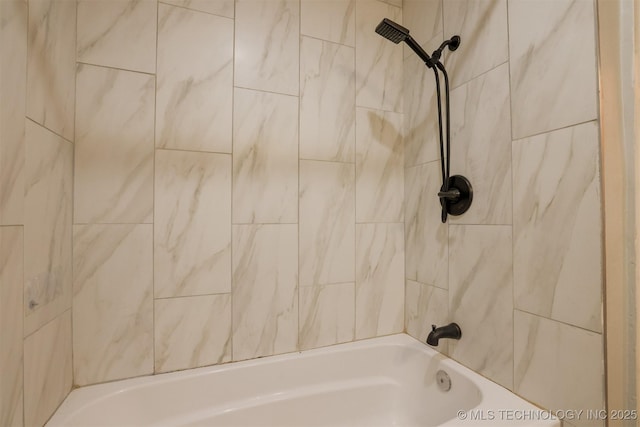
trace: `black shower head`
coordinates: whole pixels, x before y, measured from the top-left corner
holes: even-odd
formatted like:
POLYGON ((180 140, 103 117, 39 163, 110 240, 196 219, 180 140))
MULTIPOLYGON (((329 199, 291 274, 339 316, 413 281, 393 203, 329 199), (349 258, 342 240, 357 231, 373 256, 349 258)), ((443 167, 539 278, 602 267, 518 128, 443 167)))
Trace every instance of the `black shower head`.
POLYGON ((396 44, 404 41, 429 67, 433 67, 433 63, 428 55, 409 34, 409 30, 406 28, 386 18, 384 18, 378 25, 375 30, 375 32, 396 44))
POLYGON ((384 18, 378 25, 375 29, 375 32, 396 44, 400 42, 405 40, 409 35, 409 30, 406 28, 386 18, 384 18))

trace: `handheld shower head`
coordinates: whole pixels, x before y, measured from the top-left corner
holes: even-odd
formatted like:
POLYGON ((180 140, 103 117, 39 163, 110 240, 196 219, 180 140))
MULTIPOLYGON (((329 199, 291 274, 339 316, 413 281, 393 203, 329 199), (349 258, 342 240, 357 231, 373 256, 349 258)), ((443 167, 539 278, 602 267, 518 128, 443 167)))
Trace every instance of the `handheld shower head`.
POLYGON ((406 28, 386 18, 384 18, 378 25, 375 29, 375 32, 396 44, 400 42, 405 40, 409 35, 409 30, 406 28))

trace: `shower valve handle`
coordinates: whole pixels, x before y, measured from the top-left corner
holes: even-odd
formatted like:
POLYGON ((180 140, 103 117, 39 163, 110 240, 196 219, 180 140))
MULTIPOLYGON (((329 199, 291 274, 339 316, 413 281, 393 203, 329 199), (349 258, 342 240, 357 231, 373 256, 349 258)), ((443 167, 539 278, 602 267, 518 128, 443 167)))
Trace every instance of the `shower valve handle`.
POLYGON ((447 191, 442 191, 438 192, 438 197, 450 200, 454 200, 459 198, 461 194, 458 188, 453 188, 447 191))

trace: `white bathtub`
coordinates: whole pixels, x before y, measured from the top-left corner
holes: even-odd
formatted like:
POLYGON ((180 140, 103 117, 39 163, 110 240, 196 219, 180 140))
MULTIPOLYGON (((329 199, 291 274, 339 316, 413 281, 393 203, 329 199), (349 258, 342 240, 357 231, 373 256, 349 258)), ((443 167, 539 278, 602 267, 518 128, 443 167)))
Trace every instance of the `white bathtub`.
POLYGON ((559 421, 548 419, 549 415, 504 389, 443 356, 407 335, 395 335, 302 352, 147 377, 143 377, 81 388, 73 391, 48 423, 47 427, 64 426, 293 426, 546 426, 560 427, 559 421), (451 380, 451 389, 446 392, 439 390, 435 373, 440 370, 445 370, 451 380))

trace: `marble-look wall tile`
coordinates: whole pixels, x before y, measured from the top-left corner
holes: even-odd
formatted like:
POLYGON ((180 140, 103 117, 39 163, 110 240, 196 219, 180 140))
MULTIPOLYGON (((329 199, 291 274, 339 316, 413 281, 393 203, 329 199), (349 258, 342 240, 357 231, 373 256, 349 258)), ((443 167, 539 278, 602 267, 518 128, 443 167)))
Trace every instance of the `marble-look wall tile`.
POLYGON ((74 270, 73 289, 74 293, 72 310, 73 320, 74 383, 80 386, 153 373, 153 230, 150 224, 128 225, 78 225, 74 227, 74 270))
POLYGON ((413 54, 404 60, 404 135, 405 167, 431 162, 440 158, 438 116, 435 77, 433 71, 426 66, 417 55, 413 54))
POLYGON ((511 137, 508 68, 508 64, 505 64, 453 90, 451 96, 451 175, 460 174, 469 179, 473 187, 474 197, 470 208, 463 216, 450 216, 451 224, 512 224, 511 163, 511 137))
POLYGON ((450 342, 450 356, 465 365, 509 389, 513 388, 513 287, 512 264, 512 226, 452 225, 449 230, 449 307, 451 320, 459 324, 463 332, 463 339, 450 342))
POLYGON ((24 424, 30 427, 42 427, 72 389, 72 336, 71 311, 68 310, 25 339, 24 344, 24 424))
POLYGON ((155 73, 156 51, 157 6, 157 0, 79 0, 77 8, 77 60, 81 62, 150 73, 155 73))
POLYGON ((168 297, 230 292, 231 288, 231 159, 229 155, 221 154, 157 150, 155 170, 155 198, 154 245, 155 297, 168 297))
POLYGON ((320 286, 306 287, 300 287, 300 317, 299 344, 301 350, 315 348, 354 340, 355 304, 354 282, 320 286))
POLYGON ((355 0, 301 0, 301 34, 324 40, 351 46, 355 46, 355 0))
POLYGON ((597 66, 596 62, 594 1, 566 0, 535 2, 524 0, 509 0, 508 8, 509 20, 509 45, 512 100, 513 138, 519 138, 595 119, 598 113, 597 101, 598 97, 597 66))
MULTIPOLYGON (((406 286, 406 294, 405 321, 406 333, 425 343, 431 329, 431 325, 441 326, 450 323, 449 310, 448 291, 443 289, 413 281, 407 279, 406 286)), ((443 339, 435 349, 444 354, 448 354, 449 342, 443 339)))
POLYGON ((149 75, 82 64, 78 66, 76 123, 74 223, 148 223, 152 222, 153 196, 153 169, 154 77, 149 75))
POLYGON ((448 224, 441 224, 441 207, 437 194, 441 186, 441 174, 439 161, 429 163, 405 169, 405 215, 406 275, 407 279, 418 281, 422 283, 447 289, 448 285, 448 224))
POLYGON ((24 161, 25 151, 24 144, 26 103, 27 25, 27 4, 22 0, 0 2, 0 77, 0 98, 3 102, 0 106, 0 225, 16 225, 23 224, 24 182, 24 161))
MULTIPOLYGON (((514 391, 534 403, 550 410, 570 409, 598 410, 604 408, 604 380, 603 339, 602 335, 519 311, 514 311, 514 354, 515 358, 514 381, 514 391)), ((582 422, 576 421, 576 426, 604 426, 604 421, 588 420, 584 416, 582 422)))
POLYGON ((513 142, 514 246, 514 275, 516 308, 595 331, 601 331, 602 241, 601 233, 598 125, 596 121, 513 142))
POLYGON ((27 94, 26 107, 28 117, 70 141, 74 141, 74 107, 76 56, 76 1, 42 0, 30 0, 28 4, 28 34, 27 94))
POLYGON ((402 332, 404 325, 404 228, 402 223, 395 224, 357 224, 356 229, 356 281, 355 294, 356 304, 355 333, 356 339, 360 339, 402 332))
POLYGON ((444 5, 444 38, 449 39, 456 34, 461 37, 460 47, 455 51, 451 52, 445 48, 445 61, 452 87, 456 87, 507 61, 509 57, 508 46, 507 0, 445 0, 444 5))
POLYGON ((234 0, 160 0, 160 3, 164 3, 183 7, 230 18, 234 18, 234 0))
POLYGON ((300 19, 300 2, 296 0, 236 0, 235 36, 235 86, 298 96, 299 88, 299 41, 300 19))
POLYGON ((297 262, 298 248, 298 224, 278 224, 276 225, 235 225, 233 229, 233 360, 240 360, 265 356, 298 350, 298 266, 297 262))
MULTIPOLYGON (((300 90, 300 158, 309 159, 354 162, 355 130, 355 55, 353 48, 306 37, 301 37, 300 90)), ((327 1, 327 5, 334 4, 327 1)))
POLYGON ((26 125, 26 179, 24 245, 25 252, 24 269, 25 336, 30 334, 44 324, 60 314, 71 306, 72 292, 72 195, 73 149, 72 144, 28 119, 26 125))
MULTIPOLYGON (((442 29, 443 23, 442 0, 403 0, 402 5, 403 26, 409 29, 411 35, 416 41, 420 45, 429 53, 436 49, 442 41, 442 29), (429 46, 432 39, 437 39, 438 46, 433 47, 429 46)), ((403 46, 405 57, 414 54, 407 46, 403 46)))
POLYGON ((380 110, 402 112, 403 102, 402 96, 403 74, 402 65, 403 51, 401 47, 390 42, 373 31, 383 18, 388 18, 402 24, 402 15, 401 8, 375 0, 356 0, 356 105, 380 110))
POLYGON ((404 218, 403 212, 404 198, 404 171, 402 130, 403 118, 402 114, 357 108, 356 117, 356 222, 402 222, 404 218))
POLYGON ((233 38, 234 24, 233 20, 187 9, 160 4, 158 15, 157 92, 156 115, 156 147, 165 148, 231 153, 233 80, 233 38))
MULTIPOLYGON (((2 372, 2 381, 0 381, 0 425, 10 427, 23 426, 23 281, 23 227, 15 226, 11 227, 0 227, 0 331, 0 372, 2 372)), ((0 8, 7 6, 0 4, 0 8)))
POLYGON ((178 298, 160 299, 155 301, 155 372, 164 372, 203 366, 227 362, 231 360, 231 294, 226 294, 178 298))
POLYGON ((308 286, 355 281, 355 168, 353 164, 312 161, 300 161, 300 220, 299 224, 300 236, 299 260, 300 264, 300 286, 308 286))
POLYGON ((298 99, 291 96, 236 88, 234 99, 233 164, 233 223, 297 223, 298 207, 297 193, 298 183, 298 99))

